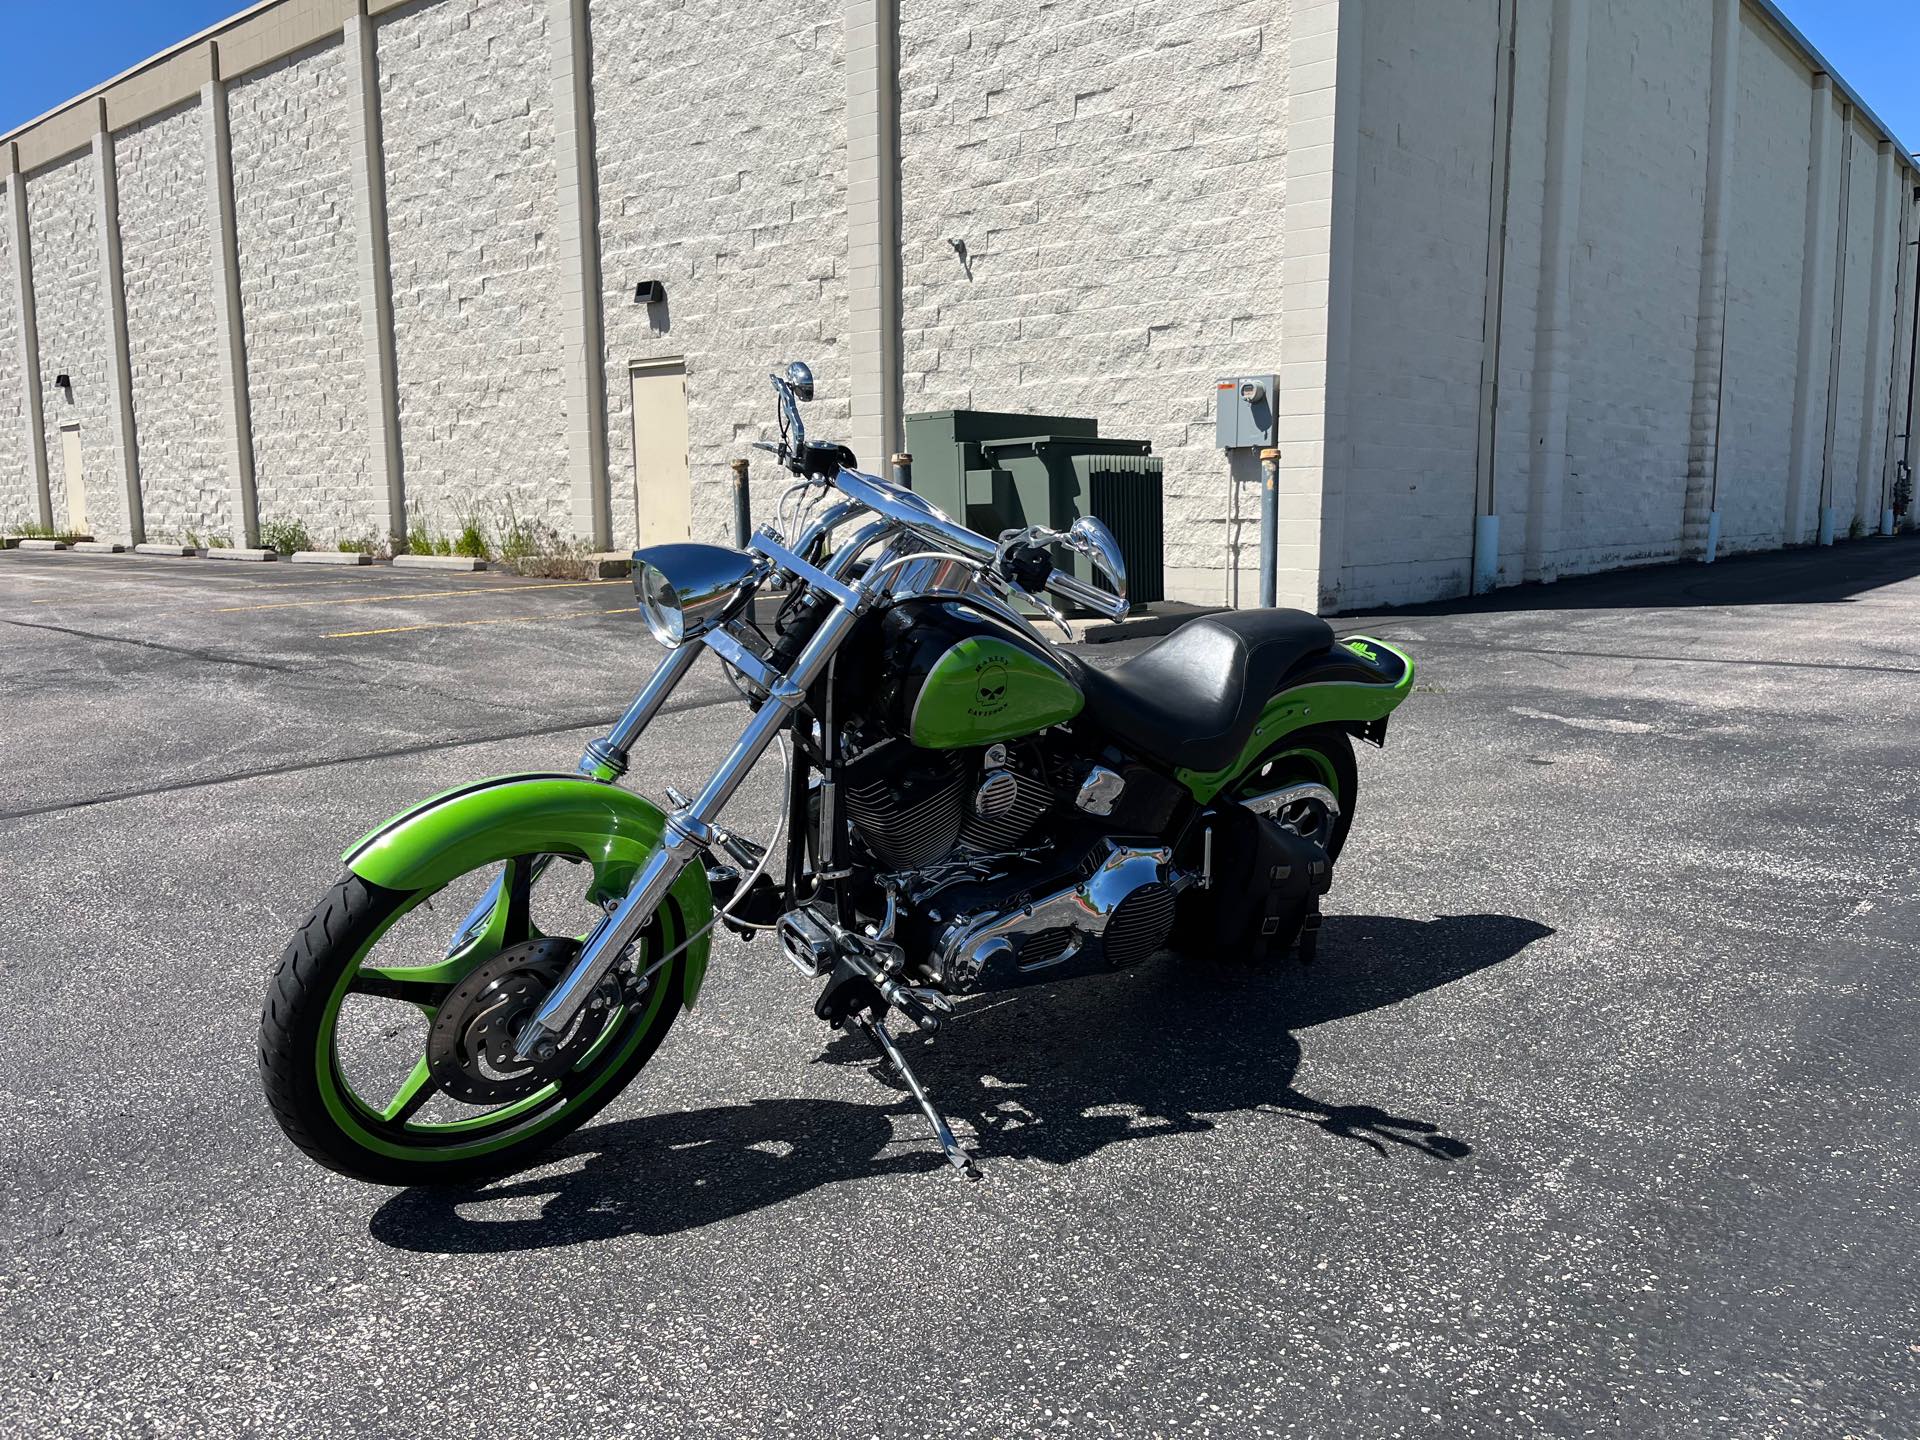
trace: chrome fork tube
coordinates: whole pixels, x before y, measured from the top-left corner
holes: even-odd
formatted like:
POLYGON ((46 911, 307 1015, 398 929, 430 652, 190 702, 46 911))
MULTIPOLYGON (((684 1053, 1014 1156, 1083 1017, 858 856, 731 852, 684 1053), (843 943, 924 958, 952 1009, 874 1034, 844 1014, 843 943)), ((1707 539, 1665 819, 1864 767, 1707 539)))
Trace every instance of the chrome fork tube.
MULTIPOLYGON (((711 825, 796 708, 858 618, 858 605, 837 601, 784 678, 776 681, 766 702, 756 712, 733 749, 692 803, 668 817, 662 840, 621 901, 589 934, 578 957, 515 1040, 521 1057, 542 1058, 566 1031, 583 1005, 659 907, 684 867, 714 839, 711 825)), ((829 565, 828 574, 841 579, 858 555, 889 528, 878 524, 864 529, 829 565)), ((614 732, 616 737, 642 703, 638 701, 614 732)), ((669 667, 664 661, 654 680, 669 667)), ((673 652, 695 648, 687 643, 673 652)))
POLYGON ((669 650, 662 658, 643 689, 608 734, 590 742, 579 763, 579 772, 610 782, 626 773, 630 748, 657 714, 667 698, 691 669, 702 647, 696 642, 688 642, 669 650))

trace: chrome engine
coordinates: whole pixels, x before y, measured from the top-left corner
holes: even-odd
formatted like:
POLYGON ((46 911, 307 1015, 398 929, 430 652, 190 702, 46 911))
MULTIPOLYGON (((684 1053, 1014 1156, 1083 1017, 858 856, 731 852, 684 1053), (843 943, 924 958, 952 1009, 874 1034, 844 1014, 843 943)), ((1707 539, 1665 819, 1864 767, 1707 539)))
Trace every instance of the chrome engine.
POLYGON ((1175 899, 1185 880, 1173 869, 1170 849, 1163 846, 1135 846, 1108 839, 1097 844, 1090 872, 1010 909, 958 915, 938 929, 926 962, 927 979, 953 993, 1000 987, 1064 966, 1096 946, 1106 968, 1121 968, 1138 962, 1161 948, 1172 931, 1175 899))
POLYGON ((845 791, 846 810, 857 835, 885 870, 910 871, 930 866, 958 852, 978 856, 1017 847, 1054 805, 1055 796, 1036 758, 1013 755, 1007 746, 995 745, 976 755, 957 751, 927 751, 896 742, 873 752, 849 778, 845 791))
POLYGON ((877 863, 877 880, 898 898, 902 908, 901 940, 916 978, 951 993, 990 989, 1085 968, 1117 968, 1139 962, 1163 946, 1172 930, 1176 895, 1193 879, 1176 868, 1167 846, 1089 832, 1090 826, 1055 823, 1038 839, 1041 822, 1061 806, 1068 820, 1108 816, 1123 785, 1119 776, 1099 766, 1054 780, 1036 746, 995 745, 978 752, 934 752, 896 743, 881 747, 849 777, 843 795, 855 835, 877 863))

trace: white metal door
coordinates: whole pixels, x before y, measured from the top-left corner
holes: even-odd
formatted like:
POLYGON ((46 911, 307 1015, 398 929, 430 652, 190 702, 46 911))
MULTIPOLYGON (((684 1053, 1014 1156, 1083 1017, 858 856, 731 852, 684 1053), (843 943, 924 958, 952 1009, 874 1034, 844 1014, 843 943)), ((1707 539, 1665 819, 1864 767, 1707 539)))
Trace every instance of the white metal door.
POLYGON ((64 426, 61 432, 64 477, 69 529, 76 534, 89 534, 83 468, 79 426, 64 426))
POLYGON ((635 480, 635 506, 638 541, 641 546, 687 540, 690 535, 691 500, 688 449, 688 410, 683 359, 637 362, 631 368, 635 480))

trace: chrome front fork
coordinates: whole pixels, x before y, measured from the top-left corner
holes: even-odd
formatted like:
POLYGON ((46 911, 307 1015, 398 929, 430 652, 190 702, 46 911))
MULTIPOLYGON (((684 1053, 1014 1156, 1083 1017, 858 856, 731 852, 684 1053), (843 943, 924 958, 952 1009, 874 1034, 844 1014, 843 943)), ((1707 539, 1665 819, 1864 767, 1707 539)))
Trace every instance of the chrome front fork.
POLYGON ((589 744, 579 764, 580 772, 608 782, 618 779, 628 768, 630 748, 658 713, 671 693, 685 677, 697 659, 701 646, 691 641, 668 651, 640 693, 606 736, 596 739, 589 744))
MULTIPOLYGON (((555 1046, 606 974, 614 967, 662 903, 683 869, 715 840, 714 821, 803 699, 857 619, 861 596, 839 580, 863 550, 883 533, 883 527, 869 526, 840 551, 823 575, 802 561, 797 568, 819 577, 819 588, 832 596, 835 604, 784 677, 770 676, 769 694, 730 753, 692 802, 668 816, 661 842, 618 905, 591 930, 576 960, 515 1039, 521 1058, 537 1058, 546 1046, 555 1046)), ((606 738, 589 747, 580 769, 608 780, 626 769, 627 751, 692 665, 703 642, 690 640, 670 651, 640 695, 606 738)))

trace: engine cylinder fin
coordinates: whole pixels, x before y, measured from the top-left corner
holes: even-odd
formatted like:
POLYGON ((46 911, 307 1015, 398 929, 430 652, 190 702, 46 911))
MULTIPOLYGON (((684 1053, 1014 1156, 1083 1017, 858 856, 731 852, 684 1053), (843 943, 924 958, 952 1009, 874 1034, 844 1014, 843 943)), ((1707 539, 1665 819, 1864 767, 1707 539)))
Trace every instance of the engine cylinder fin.
POLYGON ((1047 811, 1053 800, 1053 793, 1042 781, 1016 770, 995 771, 996 793, 993 806, 986 811, 977 805, 966 819, 959 837, 962 844, 974 851, 993 851, 1011 848, 1021 840, 1047 811))
POLYGON ((862 784, 849 786, 844 794, 847 812, 862 839, 884 864, 893 869, 916 869, 945 856, 959 840, 965 817, 965 793, 957 764, 949 756, 942 765, 904 779, 884 774, 862 784))

